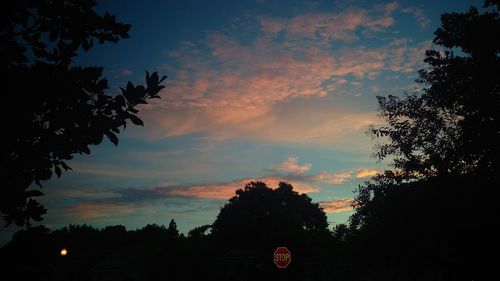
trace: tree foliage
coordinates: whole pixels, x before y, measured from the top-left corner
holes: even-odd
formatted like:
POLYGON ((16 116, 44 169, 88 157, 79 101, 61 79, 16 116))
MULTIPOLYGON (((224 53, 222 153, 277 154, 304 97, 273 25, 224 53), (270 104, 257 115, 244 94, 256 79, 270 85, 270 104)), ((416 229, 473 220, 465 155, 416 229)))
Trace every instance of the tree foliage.
POLYGON ((9 243, 0 248, 0 257, 5 270, 2 271, 2 280, 34 279, 39 280, 56 280, 61 279, 61 273, 77 280, 91 280, 93 268, 110 255, 117 255, 136 266, 145 265, 149 268, 152 267, 150 280, 161 280, 169 276, 169 280, 186 280, 181 278, 172 278, 172 274, 180 270, 182 265, 189 254, 191 249, 186 247, 183 236, 176 235, 163 225, 150 224, 135 230, 128 230, 122 225, 107 226, 100 229, 87 225, 71 225, 52 231, 44 226, 36 226, 16 232, 9 243), (59 255, 62 248, 67 249, 68 253, 64 258, 59 255))
POLYGON ((262 182, 251 182, 242 189, 237 189, 236 194, 221 210, 212 226, 212 234, 219 240, 229 247, 251 248, 276 243, 294 242, 303 237, 306 232, 326 232, 328 226, 326 215, 317 203, 312 203, 310 198, 305 194, 300 194, 294 191, 292 185, 282 182, 277 189, 272 189, 262 182))
POLYGON ((499 109, 500 105, 500 26, 499 1, 487 1, 489 10, 481 14, 473 6, 467 13, 446 13, 441 16, 442 26, 436 30, 433 42, 442 48, 438 50, 428 50, 424 61, 428 64, 428 68, 420 70, 418 82, 423 88, 419 91, 407 94, 402 97, 392 96, 378 98, 381 117, 386 120, 387 126, 372 129, 368 132, 375 138, 384 138, 387 142, 380 144, 376 153, 379 158, 394 157, 395 172, 386 174, 384 178, 397 178, 405 180, 443 175, 481 174, 481 176, 492 176, 498 169, 498 161, 500 137, 499 109))
POLYGON ((427 50, 425 60, 427 67, 419 71, 420 90, 400 96, 378 97, 380 115, 388 125, 369 129, 371 136, 382 141, 377 147, 376 156, 380 159, 393 159, 393 170, 387 171, 359 188, 356 200, 357 210, 350 220, 351 232, 355 238, 358 262, 367 268, 376 266, 396 268, 405 274, 412 271, 413 277, 433 266, 449 273, 448 280, 459 278, 483 280, 488 272, 489 254, 485 254, 497 239, 489 230, 498 227, 498 190, 500 127, 500 1, 487 1, 482 13, 473 7, 464 13, 446 13, 441 16, 442 26, 435 31, 434 42, 439 49, 427 50))
POLYGON ((375 178, 375 182, 367 184, 359 189, 357 200, 359 206, 356 219, 360 224, 363 220, 360 215, 370 211, 370 201, 376 197, 383 198, 401 183, 419 180, 429 180, 435 177, 445 178, 472 177, 488 186, 495 182, 499 171, 500 115, 500 49, 500 1, 487 1, 486 6, 490 8, 482 14, 473 6, 467 13, 447 13, 442 15, 442 26, 435 31, 434 43, 441 46, 442 50, 428 50, 424 61, 428 64, 428 68, 420 70, 418 82, 422 85, 422 90, 401 96, 378 97, 380 114, 388 125, 377 128, 373 127, 368 132, 375 138, 380 138, 385 141, 378 145, 377 155, 380 160, 392 156, 394 169, 375 178))
POLYGON ((108 81, 102 77, 103 68, 76 66, 73 62, 78 53, 89 51, 95 43, 116 42, 127 37, 130 25, 118 22, 112 14, 99 15, 94 10, 97 2, 72 0, 42 1, 29 0, 25 1, 8 1, 2 5, 0 39, 0 69, 4 84, 4 93, 1 107, 2 117, 1 129, 4 133, 1 150, 1 177, 5 181, 0 191, 0 211, 8 225, 14 222, 18 225, 29 225, 30 218, 40 222, 46 209, 32 198, 43 195, 39 189, 28 190, 33 183, 42 188, 42 182, 51 178, 54 172, 59 178, 63 172, 71 169, 66 162, 76 154, 90 154, 90 145, 100 144, 105 136, 116 146, 121 128, 125 129, 128 121, 142 126, 143 122, 137 115, 137 105, 146 104, 149 99, 159 98, 159 92, 164 86, 159 84, 167 77, 159 77, 157 73, 146 73, 146 86, 129 83, 116 95, 108 94, 108 81))
POLYGON ((188 232, 188 238, 195 239, 200 239, 207 236, 207 232, 211 229, 211 225, 203 225, 194 228, 188 232))

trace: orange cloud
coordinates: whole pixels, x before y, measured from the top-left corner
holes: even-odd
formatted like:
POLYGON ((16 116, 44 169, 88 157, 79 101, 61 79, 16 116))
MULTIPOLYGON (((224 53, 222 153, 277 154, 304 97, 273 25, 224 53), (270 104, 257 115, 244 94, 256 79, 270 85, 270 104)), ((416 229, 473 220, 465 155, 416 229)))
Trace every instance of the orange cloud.
POLYGON ((290 19, 275 19, 268 17, 260 17, 259 20, 262 30, 267 33, 276 34, 281 31, 284 31, 292 37, 317 38, 319 37, 326 40, 335 40, 350 41, 356 39, 355 29, 364 28, 370 31, 380 31, 390 26, 394 23, 394 19, 390 15, 395 9, 390 9, 385 9, 383 14, 375 15, 366 10, 357 8, 349 8, 337 13, 319 13, 315 12, 302 14, 296 16, 290 19))
POLYGON ((266 16, 262 16, 258 18, 262 31, 266 33, 276 34, 286 28, 286 20, 282 19, 277 19, 266 16))
POLYGON ((208 199, 228 199, 234 196, 237 189, 244 188, 246 184, 252 181, 261 181, 266 183, 271 188, 277 188, 281 181, 287 182, 293 185, 295 191, 302 193, 318 192, 318 189, 305 183, 284 178, 276 177, 261 177, 259 178, 245 178, 226 183, 188 186, 172 188, 168 187, 159 190, 163 195, 174 196, 179 196, 194 197, 208 199))
POLYGON ((391 14, 400 7, 396 2, 370 9, 349 8, 338 12, 314 12, 299 14, 291 18, 258 17, 257 35, 248 41, 242 42, 238 35, 230 32, 209 32, 205 40, 198 42, 184 42, 179 49, 169 53, 171 58, 176 61, 176 66, 170 65, 164 66, 172 75, 167 81, 167 87, 162 93, 162 99, 153 101, 151 105, 145 105, 141 113, 148 125, 138 133, 153 139, 199 133, 206 135, 208 139, 222 140, 232 138, 309 143, 324 143, 330 145, 334 142, 365 130, 367 125, 379 122, 375 112, 360 112, 355 109, 336 104, 332 97, 350 82, 360 83, 363 78, 373 79, 383 71, 407 72, 414 70, 423 57, 423 51, 431 41, 412 47, 403 39, 388 42, 386 46, 371 48, 364 46, 354 46, 332 49, 329 40, 351 41, 363 36, 383 31, 394 23, 391 14), (290 113, 299 108, 291 106, 296 99, 301 101, 301 107, 309 111, 292 116, 280 107, 286 106, 290 113), (321 107, 318 103, 329 104, 321 107))
POLYGON ((211 184, 187 185, 184 186, 171 183, 157 184, 149 189, 142 189, 143 194, 151 192, 157 194, 152 197, 167 197, 174 196, 193 197, 207 199, 228 199, 235 195, 236 190, 244 187, 248 183, 254 181, 260 181, 264 182, 271 188, 277 188, 280 182, 286 182, 292 184, 294 190, 300 193, 309 193, 318 192, 322 183, 335 185, 344 184, 353 179, 368 177, 373 175, 380 170, 367 168, 353 169, 335 172, 329 172, 323 171, 315 174, 307 175, 302 174, 310 169, 311 164, 298 165, 298 158, 291 157, 276 167, 291 174, 286 176, 269 176, 254 178, 244 178, 228 182, 211 184))
POLYGON ((373 177, 380 173, 381 171, 377 169, 361 169, 356 171, 356 178, 360 178, 373 177))
POLYGON ((351 211, 353 210, 353 206, 354 199, 350 198, 343 198, 338 200, 326 201, 320 202, 320 207, 327 213, 338 213, 342 212, 351 211))
POLYGON ((346 171, 342 172, 337 172, 333 173, 325 172, 321 172, 315 175, 314 178, 315 180, 332 184, 336 185, 345 183, 352 179, 352 175, 351 171, 346 171))
POLYGON ((279 164, 277 168, 278 170, 287 172, 298 175, 302 174, 310 169, 312 165, 310 163, 306 163, 302 165, 298 165, 298 158, 296 157, 289 157, 289 158, 280 164, 279 164))
POLYGON ((360 168, 358 169, 351 169, 342 171, 332 172, 327 172, 323 171, 312 176, 314 180, 336 185, 345 183, 355 178, 357 179, 369 177, 372 177, 380 173, 380 169, 364 168, 360 168))

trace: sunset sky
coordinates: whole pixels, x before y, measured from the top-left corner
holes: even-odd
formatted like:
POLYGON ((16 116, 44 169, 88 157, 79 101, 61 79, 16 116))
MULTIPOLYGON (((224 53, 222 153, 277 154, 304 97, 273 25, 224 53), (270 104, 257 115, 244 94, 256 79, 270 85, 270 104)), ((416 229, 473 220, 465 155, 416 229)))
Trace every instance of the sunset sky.
MULTIPOLYGON (((45 183, 41 200, 49 210, 43 223, 53 229, 67 225, 87 223, 97 227, 120 224, 131 230, 149 223, 166 224, 173 218, 184 233, 197 226, 212 223, 221 207, 235 192, 251 180, 263 181, 275 188, 280 180, 291 183, 296 191, 306 193, 326 210, 330 226, 346 221, 352 211, 350 204, 357 186, 388 166, 388 162, 379 163, 372 157, 374 141, 364 133, 370 124, 381 125, 377 115, 376 95, 399 95, 416 87, 417 71, 422 68, 425 49, 432 48, 433 31, 440 25, 439 17, 443 12, 464 11, 472 5, 480 8, 482 1, 407 1, 385 2, 348 0, 305 1, 244 0, 240 1, 102 1, 97 11, 114 13, 120 21, 132 24, 130 38, 115 44, 99 45, 78 57, 76 63, 88 66, 101 65, 114 93, 129 80, 136 84, 144 82, 145 69, 168 75, 161 99, 141 108, 140 116, 145 123, 144 127, 128 127, 121 135, 117 148, 107 140, 91 149, 91 154, 78 156, 68 163, 74 170, 45 183)), ((2 245, 17 228, 1 229, 2 245)))

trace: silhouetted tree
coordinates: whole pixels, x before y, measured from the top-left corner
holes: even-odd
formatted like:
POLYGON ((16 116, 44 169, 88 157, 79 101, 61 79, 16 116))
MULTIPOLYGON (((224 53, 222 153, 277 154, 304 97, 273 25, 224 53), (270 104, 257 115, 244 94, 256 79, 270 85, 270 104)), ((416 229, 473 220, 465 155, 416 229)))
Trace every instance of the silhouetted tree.
POLYGON ((343 224, 338 224, 333 228, 332 232, 332 236, 336 239, 340 241, 345 241, 350 235, 350 230, 349 225, 341 223, 343 224))
POLYGON ((94 0, 85 1, 71 0, 52 1, 27 0, 23 1, 8 1, 2 4, 0 38, 0 74, 4 82, 4 91, 1 106, 3 120, 0 127, 3 133, 1 152, 1 176, 4 186, 0 190, 0 211, 7 224, 29 225, 30 218, 40 222, 46 209, 32 198, 43 195, 39 189, 27 190, 34 183, 41 188, 41 182, 50 179, 53 173, 59 176, 70 168, 65 162, 75 154, 90 153, 89 145, 96 145, 102 142, 104 135, 117 146, 120 127, 125 129, 128 120, 137 125, 144 125, 137 115, 137 105, 147 103, 148 99, 159 98, 158 93, 164 87, 159 84, 166 78, 146 72, 146 86, 136 86, 130 82, 116 95, 107 94, 108 82, 102 76, 103 67, 84 67, 75 65, 73 61, 79 52, 87 52, 94 46, 94 42, 116 42, 128 36, 130 25, 117 22, 115 16, 106 13, 102 16, 93 11, 96 4, 94 0))
POLYGON ((137 230, 138 232, 142 232, 148 234, 155 233, 162 234, 166 234, 167 232, 167 228, 163 225, 152 224, 148 224, 142 228, 137 230))
MULTIPOLYGON (((356 219, 362 224, 363 217, 368 215, 369 208, 364 208, 373 198, 387 196, 387 191, 402 182, 431 179, 435 177, 452 178, 463 176, 475 177, 479 181, 492 184, 496 182, 499 169, 500 141, 500 68, 500 1, 486 1, 486 7, 490 7, 489 11, 481 14, 473 7, 466 13, 442 14, 442 27, 436 30, 434 42, 443 47, 444 51, 427 50, 425 61, 430 67, 420 71, 418 82, 423 85, 423 89, 415 93, 407 94, 402 98, 394 96, 379 97, 380 116, 387 121, 388 126, 370 129, 371 135, 376 138, 383 138, 389 141, 378 145, 376 154, 379 158, 394 157, 394 171, 388 171, 375 178, 376 182, 360 187, 357 199, 359 206, 356 219), (457 48, 460 55, 453 53, 457 48)), ((487 192, 486 186, 477 186, 487 192)))
MULTIPOLYGON (((358 257, 366 267, 390 266, 410 275, 405 278, 422 278, 430 268, 447 272, 447 281, 462 278, 480 280, 485 277, 489 261, 484 252, 497 242, 493 234, 486 229, 498 227, 498 190, 500 127, 500 1, 486 1, 486 10, 483 14, 473 7, 465 13, 448 13, 441 15, 442 25, 436 30, 434 41, 441 49, 427 51, 425 61, 429 67, 420 71, 417 82, 423 86, 421 90, 398 97, 394 96, 378 97, 381 117, 387 121, 387 126, 369 129, 369 133, 375 138, 381 138, 385 141, 378 145, 376 155, 379 159, 392 158, 394 170, 387 171, 359 188, 357 198, 357 209, 351 220, 351 231, 357 229, 358 257)), ((378 276, 382 280, 388 277, 378 276)))
POLYGON ((500 45, 500 1, 486 1, 490 11, 480 14, 474 6, 466 13, 447 13, 442 15, 442 26, 436 30, 433 42, 441 46, 441 50, 427 50, 425 61, 429 67, 419 71, 419 82, 422 86, 422 90, 399 97, 394 96, 378 97, 380 116, 387 121, 388 126, 373 128, 369 131, 374 138, 383 138, 388 141, 379 145, 376 154, 380 159, 395 157, 394 162, 395 173, 385 174, 384 178, 397 178, 401 180, 426 178, 438 175, 450 175, 473 174, 485 177, 491 177, 498 171, 500 148, 499 116, 500 112, 500 63, 499 59, 500 45))
POLYGON ((312 203, 310 198, 305 194, 300 194, 294 191, 292 185, 282 182, 277 189, 272 189, 262 182, 251 182, 242 189, 237 189, 236 194, 221 210, 212 226, 212 235, 226 247, 247 248, 271 246, 276 246, 276 243, 292 243, 303 242, 307 232, 326 233, 328 224, 325 214, 317 203, 312 203))
POLYGON ((171 219, 171 220, 167 229, 167 232, 170 237, 174 238, 178 238, 179 236, 179 230, 178 232, 176 221, 175 223, 174 219, 171 219))
MULTIPOLYGON (((32 227, 16 232, 8 243, 0 249, 0 259, 2 263, 2 280, 18 280, 27 277, 36 280, 64 280, 68 278, 72 280, 91 280, 91 274, 94 267, 110 255, 116 255, 128 262, 133 262, 134 266, 144 266, 143 270, 151 269, 150 281, 169 277, 169 280, 186 280, 186 274, 182 267, 191 257, 191 253, 200 254, 200 250, 204 245, 196 245, 196 247, 187 247, 181 237, 173 238, 165 225, 149 224, 136 230, 127 230, 123 225, 106 226, 100 230, 87 225, 72 225, 53 231, 43 226, 32 227), (65 257, 60 257, 60 252, 63 247, 69 252, 65 257), (64 273, 63 278, 60 273, 64 273)), ((200 258, 199 265, 204 261, 200 258)), ((203 250, 204 255, 207 250, 203 250)))
POLYGON ((207 231, 210 230, 212 226, 210 225, 201 225, 203 226, 196 227, 188 232, 188 238, 195 239, 199 239, 207 235, 207 231))

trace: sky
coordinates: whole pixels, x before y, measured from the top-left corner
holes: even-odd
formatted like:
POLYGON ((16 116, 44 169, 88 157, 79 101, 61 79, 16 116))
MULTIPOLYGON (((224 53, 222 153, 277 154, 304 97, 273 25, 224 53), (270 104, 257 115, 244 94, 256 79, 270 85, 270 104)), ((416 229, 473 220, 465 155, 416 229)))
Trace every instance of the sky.
MULTIPOLYGON (((225 202, 250 181, 264 181, 274 189, 280 181, 290 182, 296 191, 307 194, 326 211, 330 227, 347 221, 353 211, 351 205, 357 187, 378 172, 391 168, 388 161, 379 162, 372 156, 376 142, 364 133, 370 125, 379 126, 384 122, 377 117, 377 95, 398 95, 417 89, 417 71, 422 68, 425 49, 438 48, 432 44, 433 33, 440 24, 440 15, 445 12, 461 12, 472 6, 481 7, 482 1, 365 1, 349 0, 305 1, 244 0, 238 1, 99 1, 98 12, 115 14, 118 20, 131 24, 130 38, 114 44, 97 45, 87 53, 81 53, 74 64, 104 66, 104 75, 110 82, 110 93, 116 94, 129 80, 136 84, 144 83, 145 70, 169 75, 160 99, 142 107, 139 115, 145 123, 145 127, 129 126, 119 135, 120 141, 116 147, 108 141, 92 147, 90 155, 78 155, 68 163, 74 170, 44 183, 42 202, 49 210, 42 223, 53 230, 71 224, 88 224, 98 227, 120 224, 132 230, 153 223, 167 225, 174 218, 180 231, 186 233, 194 227, 212 223, 225 202)), ((10 227, 0 229, 0 243, 5 243, 18 228, 10 227)))

